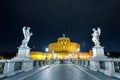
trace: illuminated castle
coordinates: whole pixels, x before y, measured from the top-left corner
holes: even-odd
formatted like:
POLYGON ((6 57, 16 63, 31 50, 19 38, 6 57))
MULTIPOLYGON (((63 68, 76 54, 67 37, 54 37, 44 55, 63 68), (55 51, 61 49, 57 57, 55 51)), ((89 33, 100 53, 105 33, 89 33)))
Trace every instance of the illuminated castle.
POLYGON ((91 51, 89 52, 79 52, 80 48, 80 44, 73 42, 71 42, 69 37, 65 37, 64 33, 63 36, 64 37, 59 37, 57 41, 58 42, 50 43, 48 46, 48 52, 31 52, 30 55, 34 60, 45 60, 47 58, 49 61, 53 55, 54 59, 58 58, 59 59, 70 59, 74 57, 74 58, 79 59, 77 58, 84 59, 88 59, 92 56, 92 52, 91 51), (54 52, 54 56, 53 54, 54 52))
POLYGON ((58 53, 60 59, 68 58, 68 55, 72 55, 73 53, 76 54, 78 53, 80 48, 80 44, 74 42, 70 42, 70 38, 66 37, 65 36, 64 34, 63 37, 58 38, 58 41, 54 43, 49 44, 48 48, 49 50, 49 52, 55 51, 53 52, 58 53))

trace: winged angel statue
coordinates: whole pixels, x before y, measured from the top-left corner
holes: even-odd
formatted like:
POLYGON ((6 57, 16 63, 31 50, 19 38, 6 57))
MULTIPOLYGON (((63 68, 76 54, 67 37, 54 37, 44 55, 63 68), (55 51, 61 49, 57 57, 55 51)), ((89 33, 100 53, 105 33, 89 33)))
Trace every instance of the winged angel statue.
POLYGON ((98 26, 97 31, 94 27, 92 30, 93 30, 92 37, 93 35, 92 39, 93 43, 94 43, 95 47, 100 47, 99 37, 101 34, 101 30, 98 26))
POLYGON ((30 27, 27 27, 27 29, 24 25, 23 29, 24 39, 22 41, 22 45, 19 47, 29 47, 27 46, 31 36, 34 34, 32 33, 30 33, 30 27))

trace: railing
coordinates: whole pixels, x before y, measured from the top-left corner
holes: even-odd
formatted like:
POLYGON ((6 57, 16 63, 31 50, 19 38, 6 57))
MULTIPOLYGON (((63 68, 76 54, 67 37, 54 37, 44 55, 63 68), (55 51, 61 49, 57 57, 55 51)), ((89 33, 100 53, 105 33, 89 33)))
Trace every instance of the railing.
POLYGON ((116 73, 120 73, 120 62, 114 62, 115 71, 116 73))
POLYGON ((84 67, 88 68, 95 71, 99 71, 105 74, 105 75, 112 76, 119 78, 120 78, 120 59, 116 59, 116 58, 113 59, 109 58, 105 58, 107 59, 102 59, 96 60, 98 59, 92 60, 76 60, 78 61, 77 64, 84 67))
POLYGON ((36 61, 32 60, 0 60, 0 78, 7 77, 14 75, 17 73, 25 71, 28 71, 38 67, 40 67, 48 64, 46 62, 45 60, 40 60, 36 61))
POLYGON ((3 74, 4 68, 5 63, 0 63, 0 74, 3 74))

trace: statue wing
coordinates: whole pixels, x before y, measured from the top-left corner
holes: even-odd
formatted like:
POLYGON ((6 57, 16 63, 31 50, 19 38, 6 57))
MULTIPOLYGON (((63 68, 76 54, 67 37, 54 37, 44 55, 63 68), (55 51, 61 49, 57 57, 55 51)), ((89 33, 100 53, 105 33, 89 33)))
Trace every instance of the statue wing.
POLYGON ((101 31, 101 30, 98 26, 98 30, 97 28, 99 35, 100 37, 101 31))
POLYGON ((24 39, 26 36, 26 29, 25 31, 26 27, 24 25, 23 29, 24 39))

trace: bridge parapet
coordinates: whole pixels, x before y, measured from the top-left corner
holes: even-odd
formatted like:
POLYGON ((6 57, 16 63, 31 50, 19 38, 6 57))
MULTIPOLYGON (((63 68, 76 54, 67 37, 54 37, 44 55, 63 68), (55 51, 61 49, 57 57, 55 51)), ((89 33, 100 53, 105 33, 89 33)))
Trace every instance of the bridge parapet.
POLYGON ((46 65, 49 63, 46 63, 46 60, 38 60, 40 61, 36 60, 38 61, 34 60, 0 60, 0 78, 7 77, 17 74, 17 73, 29 71, 33 69, 35 69, 46 65))
POLYGON ((99 60, 101 59, 97 60, 98 59, 92 60, 77 60, 77 64, 79 65, 87 68, 95 71, 99 71, 105 74, 105 75, 112 76, 119 78, 120 78, 120 58, 109 58, 107 59, 103 59, 99 60))

